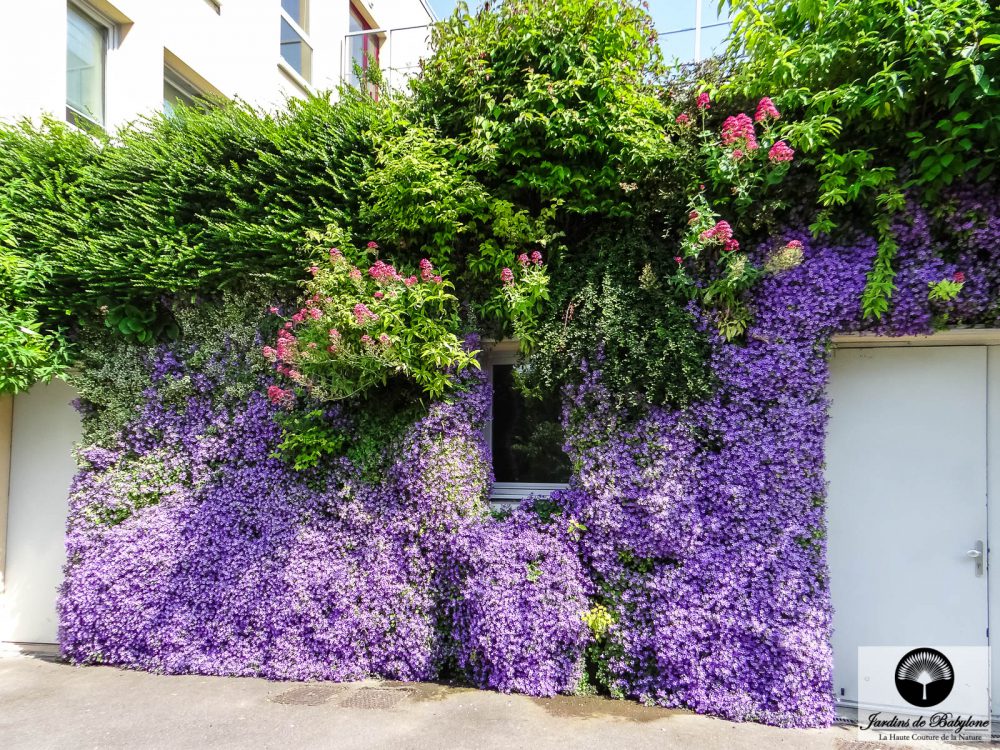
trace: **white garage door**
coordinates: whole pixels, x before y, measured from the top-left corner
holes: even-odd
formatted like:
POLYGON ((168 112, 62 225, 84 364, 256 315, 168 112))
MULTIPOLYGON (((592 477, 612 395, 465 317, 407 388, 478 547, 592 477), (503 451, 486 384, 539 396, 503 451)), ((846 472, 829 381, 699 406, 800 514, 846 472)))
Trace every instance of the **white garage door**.
POLYGON ((991 391, 1000 398, 1000 348, 981 346, 924 346, 920 347, 836 349, 832 358, 829 394, 833 400, 827 442, 828 514, 828 546, 834 616, 835 695, 847 704, 857 701, 857 650, 858 646, 952 645, 987 646, 989 613, 989 576, 975 555, 987 547, 990 465, 1000 474, 996 448, 990 449, 990 423, 991 391))
POLYGON ((47 385, 39 385, 14 399, 7 543, 4 592, 0 596, 0 641, 55 643, 57 639, 56 597, 65 558, 64 543, 68 489, 75 471, 75 464, 71 452, 80 435, 79 417, 69 403, 77 394, 64 383, 57 381, 47 385))

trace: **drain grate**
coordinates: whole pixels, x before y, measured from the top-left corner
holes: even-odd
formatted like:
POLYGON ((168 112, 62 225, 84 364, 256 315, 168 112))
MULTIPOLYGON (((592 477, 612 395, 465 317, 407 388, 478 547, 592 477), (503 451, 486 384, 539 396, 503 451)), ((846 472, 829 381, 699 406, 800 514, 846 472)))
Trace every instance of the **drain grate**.
POLYGON ((391 709, 410 696, 414 691, 409 688, 384 688, 362 687, 346 696, 338 705, 347 708, 378 710, 391 709))
POLYGON ((289 705, 301 705, 312 706, 321 705, 329 701, 333 696, 341 691, 340 686, 324 685, 304 685, 287 690, 272 698, 272 702, 289 705))

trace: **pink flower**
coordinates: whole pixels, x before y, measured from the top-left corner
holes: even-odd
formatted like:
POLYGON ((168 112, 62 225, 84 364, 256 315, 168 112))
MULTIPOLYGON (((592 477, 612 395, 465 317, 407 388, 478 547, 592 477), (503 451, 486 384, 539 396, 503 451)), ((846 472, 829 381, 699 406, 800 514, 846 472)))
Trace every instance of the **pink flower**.
POLYGON ((414 285, 417 281, 417 277, 412 275, 404 280, 405 286, 410 287, 414 285))
POLYGON ((277 306, 273 306, 269 307, 269 312, 274 315, 275 315, 279 314, 279 310, 277 306))
POLYGON ((541 265, 543 260, 542 256, 540 252, 536 250, 531 253, 531 261, 536 265, 541 265))
POLYGON ((427 259, 425 258, 420 261, 419 265, 421 272, 421 279, 424 281, 430 281, 433 276, 433 264, 427 259))
POLYGON ((307 348, 313 350, 317 348, 317 344, 315 342, 311 342, 307 344, 307 348))
POLYGON ((319 272, 319 268, 317 266, 313 265, 308 268, 308 272, 313 276, 315 277, 319 272))
POLYGON ((365 334, 361 336, 361 341, 365 346, 370 346, 374 344, 374 341, 370 335, 365 334))
POLYGON ((681 256, 675 256, 674 259, 677 264, 680 265, 684 262, 681 256))
POLYGON ((424 258, 419 263, 419 268, 422 270, 428 270, 432 268, 432 263, 428 259, 424 258))
POLYGON ((329 331, 329 336, 331 340, 335 340, 339 339, 341 335, 339 331, 332 327, 329 331))
POLYGON ((443 279, 444 278, 440 275, 435 275, 432 277, 432 281, 436 283, 442 283, 443 279))
POLYGON ((509 284, 513 282, 514 278, 513 273, 510 268, 506 267, 502 269, 500 276, 501 280, 504 284, 509 284))
POLYGON ((769 97, 763 97, 758 104, 755 114, 754 119, 758 123, 763 122, 768 119, 772 119, 776 120, 780 118, 779 112, 769 97))
POLYGON ((706 110, 710 108, 711 104, 710 96, 707 92, 703 92, 698 95, 697 101, 697 108, 700 110, 706 110))
POLYGON ((700 213, 695 210, 691 210, 688 215, 689 219, 689 223, 693 223, 700 217, 700 213))
POLYGON ((802 242, 797 240, 792 240, 785 244, 786 249, 797 250, 802 250, 803 246, 802 242))
POLYGON ((517 261, 520 265, 525 266, 529 265, 530 261, 529 257, 526 253, 522 253, 517 257, 517 261))
POLYGON ((344 256, 338 248, 331 248, 329 253, 331 260, 335 260, 344 256))
POLYGON ((732 252, 739 249, 740 243, 734 238, 729 238, 724 241, 723 246, 724 251, 728 252, 732 252))
POLYGON ((376 242, 372 241, 367 242, 367 247, 370 249, 377 249, 379 246, 376 242))
POLYGON ((961 284, 966 281, 966 277, 964 273, 965 272, 957 271, 953 275, 953 281, 961 284))
POLYGON ((723 220, 719 222, 712 227, 702 232, 699 237, 702 241, 706 241, 718 240, 724 243, 732 239, 733 235, 732 229, 729 223, 723 220))
POLYGON ((327 347, 327 351, 331 354, 335 354, 338 350, 338 348, 336 344, 332 344, 327 347))
POLYGON ((389 346, 391 342, 390 338, 387 334, 383 332, 379 337, 379 342, 384 346, 389 346))
POLYGON ((314 307, 309 309, 308 314, 315 320, 319 320, 322 316, 322 311, 319 309, 314 307))
POLYGON ((771 147, 768 153, 768 157, 770 161, 775 163, 784 162, 788 162, 792 160, 794 156, 794 150, 789 147, 785 142, 779 140, 771 147))
POLYGON ((753 122, 746 114, 742 113, 729 117, 723 122, 721 137, 724 146, 740 145, 749 152, 758 148, 753 122))
POLYGON ((359 326, 363 326, 370 320, 377 320, 378 316, 373 313, 367 306, 362 303, 358 303, 354 307, 352 311, 356 321, 359 326))
POLYGON ((743 158, 745 154, 743 150, 739 148, 735 148, 731 154, 732 160, 738 161, 743 158))
POLYGON ((368 273, 371 278, 380 281, 395 281, 402 278, 392 265, 387 264, 378 259, 373 266, 369 269, 368 273))
POLYGON ((379 291, 376 291, 372 296, 376 299, 382 299, 384 296, 383 292, 379 291))
POLYGON ((355 281, 359 281, 362 277, 362 274, 359 268, 354 267, 350 272, 350 278, 355 281))
POLYGON ((284 406, 288 406, 295 397, 291 390, 287 391, 276 385, 270 385, 267 390, 267 397, 272 404, 284 406))
POLYGON ((685 113, 681 113, 675 118, 675 122, 680 125, 688 125, 690 122, 690 117, 685 113))
POLYGON ((272 361, 276 358, 277 354, 276 350, 269 346, 263 346, 262 353, 265 359, 272 361))

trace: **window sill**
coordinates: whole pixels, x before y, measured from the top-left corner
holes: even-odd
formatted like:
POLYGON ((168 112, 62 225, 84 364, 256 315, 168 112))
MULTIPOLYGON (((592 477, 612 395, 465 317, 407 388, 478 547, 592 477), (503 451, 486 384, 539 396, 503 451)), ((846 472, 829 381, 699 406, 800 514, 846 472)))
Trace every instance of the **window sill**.
POLYGON ((316 92, 312 85, 283 59, 279 59, 278 63, 278 67, 281 72, 306 95, 314 95, 316 92))

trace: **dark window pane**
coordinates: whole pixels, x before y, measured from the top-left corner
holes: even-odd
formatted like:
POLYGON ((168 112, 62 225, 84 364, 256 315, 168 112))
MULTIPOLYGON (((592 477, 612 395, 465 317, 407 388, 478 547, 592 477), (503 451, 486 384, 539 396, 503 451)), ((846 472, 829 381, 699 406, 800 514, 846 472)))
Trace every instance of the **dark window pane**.
POLYGON ((547 401, 526 400, 514 387, 514 365, 494 365, 492 369, 494 390, 493 403, 492 445, 494 473, 497 482, 568 483, 570 472, 569 460, 563 450, 563 435, 560 422, 561 406, 557 400, 547 401))

